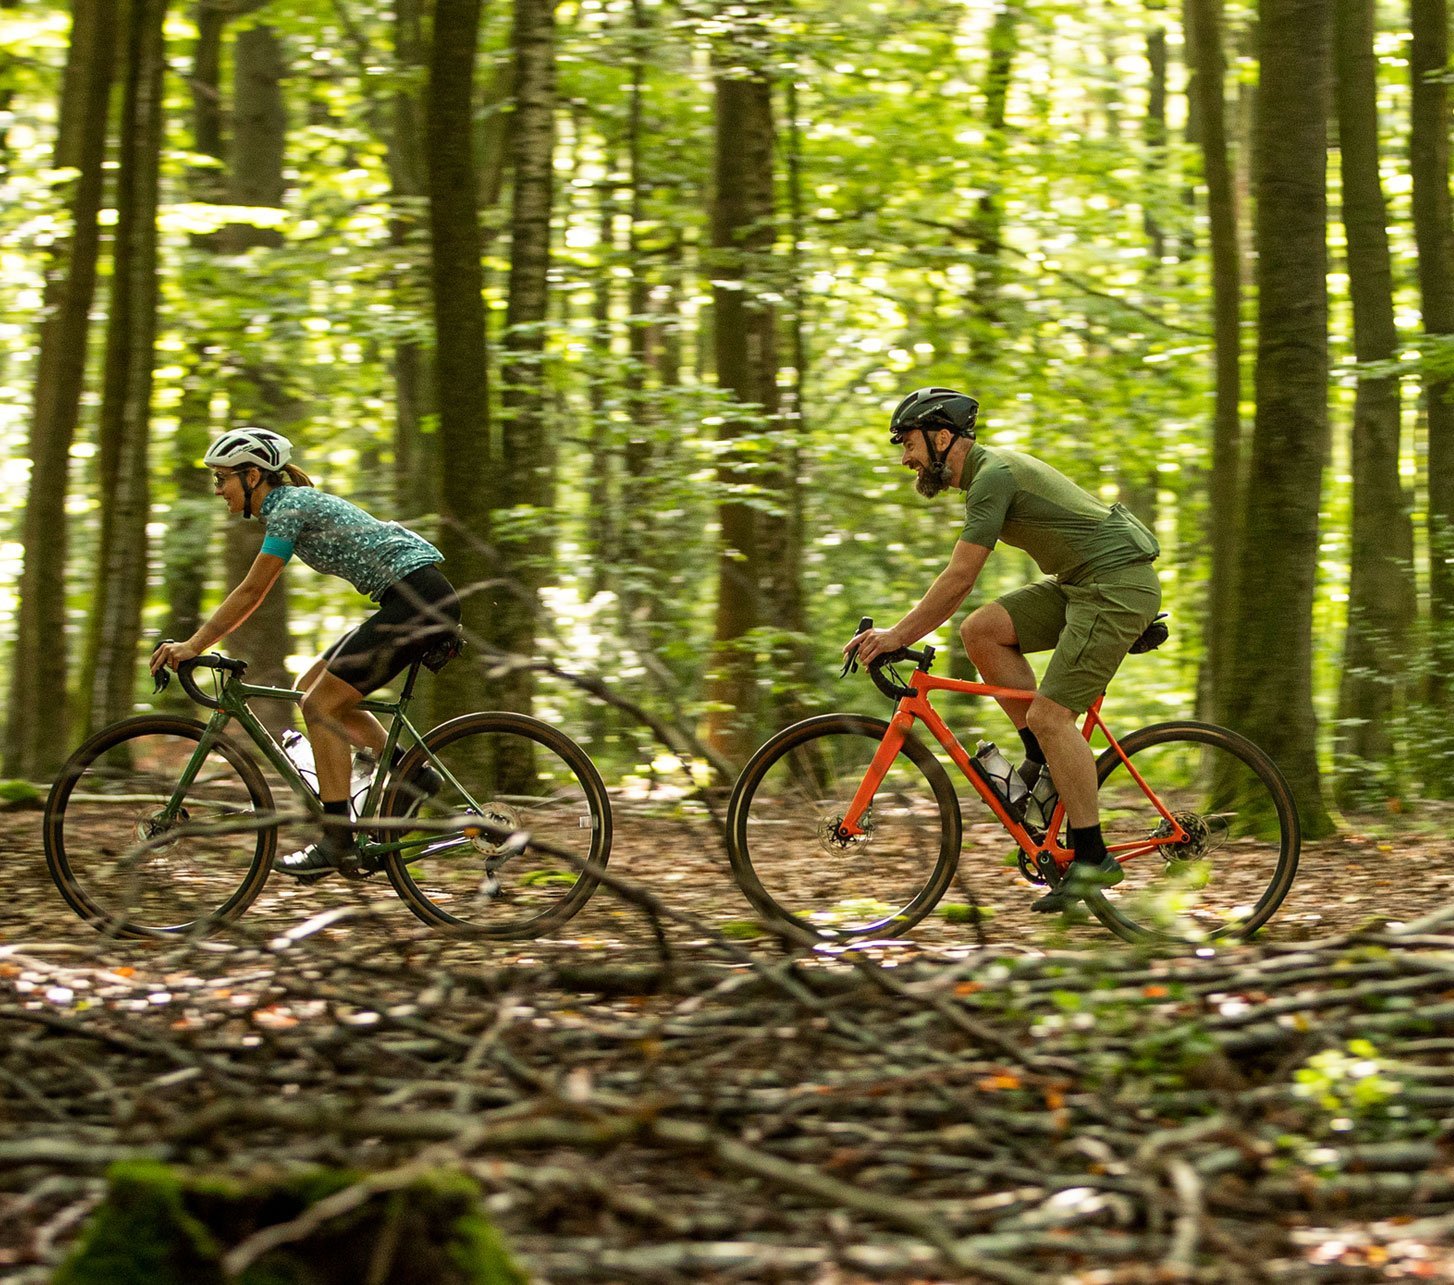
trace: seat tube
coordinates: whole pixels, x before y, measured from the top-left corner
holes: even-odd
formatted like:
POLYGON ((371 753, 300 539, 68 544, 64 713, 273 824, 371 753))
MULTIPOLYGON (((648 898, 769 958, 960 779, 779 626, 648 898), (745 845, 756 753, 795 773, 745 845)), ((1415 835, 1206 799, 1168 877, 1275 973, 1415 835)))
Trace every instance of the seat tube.
POLYGON ((895 714, 841 822, 842 829, 851 837, 862 833, 859 822, 881 784, 890 766, 904 744, 906 735, 914 720, 912 715, 901 712, 895 714))

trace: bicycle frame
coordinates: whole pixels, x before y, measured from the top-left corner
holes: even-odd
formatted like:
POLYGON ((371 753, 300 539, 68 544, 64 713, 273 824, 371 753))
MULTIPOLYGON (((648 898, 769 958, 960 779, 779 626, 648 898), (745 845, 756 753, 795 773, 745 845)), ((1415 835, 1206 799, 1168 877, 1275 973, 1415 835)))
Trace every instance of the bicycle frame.
MULTIPOLYGON (((164 815, 176 815, 211 749, 221 738, 229 723, 235 721, 315 818, 324 815, 317 796, 274 737, 247 704, 254 699, 272 699, 299 705, 306 694, 299 690, 245 684, 236 674, 228 674, 218 695, 217 706, 170 799, 164 815)), ((382 799, 387 767, 405 731, 415 745, 422 745, 422 734, 407 716, 420 663, 413 663, 397 701, 365 698, 356 708, 390 717, 385 744, 359 813, 360 817, 373 817, 382 799)), ((442 836, 433 833, 422 838, 386 843, 361 838, 360 849, 369 857, 437 844, 442 836)), ((471 797, 445 765, 430 755, 431 765, 467 800, 471 797)))
MULTIPOLYGON (((908 681, 913 693, 900 699, 882 742, 840 824, 845 835, 852 838, 865 833, 860 823, 916 720, 922 721, 1018 845, 1041 866, 1046 855, 1063 871, 1073 857, 1073 849, 1062 847, 1056 840, 1064 818, 1064 802, 1057 802, 1045 839, 1039 842, 972 767, 969 754, 930 703, 930 692, 943 691, 1002 699, 1032 701, 1036 692, 934 676, 923 668, 915 668, 908 681)), ((1169 826, 1168 834, 1111 846, 1109 850, 1121 863, 1160 847, 1186 842, 1189 836, 1142 777, 1101 718, 1102 695, 1088 709, 1080 731, 1088 744, 1094 731, 1099 730, 1136 783, 1169 826)))

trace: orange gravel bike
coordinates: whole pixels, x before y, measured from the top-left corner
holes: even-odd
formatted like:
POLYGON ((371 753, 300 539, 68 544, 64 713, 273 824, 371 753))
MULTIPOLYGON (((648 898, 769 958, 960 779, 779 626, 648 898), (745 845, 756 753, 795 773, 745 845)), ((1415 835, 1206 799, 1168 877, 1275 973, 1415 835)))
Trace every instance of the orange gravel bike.
MULTIPOLYGON (((1034 692, 933 676, 934 647, 885 653, 867 667, 874 685, 898 705, 890 721, 848 713, 813 717, 785 729, 757 750, 734 787, 727 814, 728 848, 735 880, 757 911, 768 920, 786 921, 829 940, 903 932, 925 918, 948 889, 960 858, 963 824, 958 795, 941 759, 912 730, 921 721, 1018 847, 1018 869, 1032 884, 1057 886, 1073 855, 1060 802, 1043 829, 1029 824, 1022 808, 1003 799, 929 702, 933 692, 1030 700, 1034 692), (906 683, 893 668, 902 661, 916 664, 906 683)), ((1101 715, 1104 695, 1089 708, 1081 728, 1088 743, 1097 731, 1108 744, 1097 760, 1103 833, 1126 878, 1119 884, 1086 898, 1087 908, 1107 927, 1127 940, 1197 941, 1246 937, 1266 923, 1284 899, 1296 873, 1301 837, 1293 794, 1273 761, 1249 740, 1227 729, 1198 721, 1163 722, 1116 739, 1101 715)))

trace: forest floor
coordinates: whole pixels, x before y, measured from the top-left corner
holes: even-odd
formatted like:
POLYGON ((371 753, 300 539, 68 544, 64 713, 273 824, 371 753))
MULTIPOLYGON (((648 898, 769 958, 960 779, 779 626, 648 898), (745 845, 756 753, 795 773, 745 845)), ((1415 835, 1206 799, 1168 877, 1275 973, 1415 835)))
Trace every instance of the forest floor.
POLYGON ((104 939, 69 912, 45 873, 38 812, 0 813, 6 861, 0 928, 0 1279, 46 1281, 102 1195, 107 1162, 140 1155, 236 1174, 286 1162, 357 1166, 379 1189, 420 1163, 466 1170, 532 1278, 547 1281, 1260 1281, 1454 1280, 1454 908, 1454 814, 1434 810, 1350 824, 1338 840, 1305 846, 1298 882, 1257 944, 1161 958, 1131 949, 1095 924, 1067 927, 1028 912, 1035 890, 1002 864, 1003 834, 971 827, 956 899, 991 910, 981 928, 932 916, 906 939, 793 958, 775 939, 737 940, 750 917, 710 823, 618 800, 611 870, 661 899, 665 918, 606 888, 553 940, 489 945, 443 941, 415 920, 384 884, 268 885, 242 923, 208 942, 140 943, 104 939))

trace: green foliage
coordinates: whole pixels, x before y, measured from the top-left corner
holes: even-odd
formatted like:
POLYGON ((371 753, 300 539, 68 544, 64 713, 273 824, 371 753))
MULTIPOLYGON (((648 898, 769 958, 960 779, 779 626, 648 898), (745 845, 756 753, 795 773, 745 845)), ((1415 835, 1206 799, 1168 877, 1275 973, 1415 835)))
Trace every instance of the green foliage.
MULTIPOLYGON (((539 649, 555 662, 609 679, 625 696, 692 728, 702 719, 716 591, 717 504, 727 493, 770 515, 783 508, 773 471, 794 451, 803 488, 802 632, 768 621, 750 639, 769 711, 882 707, 862 677, 837 683, 834 655, 860 615, 896 620, 946 563, 960 523, 956 498, 922 501, 885 440, 886 413, 905 389, 932 382, 970 387, 982 399, 984 441, 1036 451, 1100 496, 1148 505, 1165 551, 1160 565, 1176 634, 1160 656, 1131 662, 1112 690, 1107 713, 1117 730, 1196 706, 1209 525, 1237 519, 1207 509, 1211 385, 1208 264, 1195 188, 1199 160, 1183 129, 1182 70, 1174 69, 1168 137, 1148 147, 1146 35, 1157 24, 1181 50, 1177 13, 1098 3, 1017 5, 1004 130, 985 120, 992 5, 803 0, 792 8, 585 0, 560 6, 558 183, 551 294, 540 387, 551 431, 554 508, 501 512, 499 534, 536 533, 546 587, 539 649), (775 79, 779 163, 774 255, 752 267, 778 317, 781 378, 798 418, 775 421, 725 398, 711 378, 713 266, 707 260, 714 73, 766 69, 775 79), (739 481, 720 480, 722 421, 747 422, 739 481), (1148 216, 1170 249, 1152 259, 1148 216)), ((282 208, 208 203, 202 190, 229 162, 198 154, 189 71, 196 35, 191 8, 172 8, 160 268, 164 291, 153 410, 154 556, 158 566, 207 565, 209 607, 221 598, 221 514, 179 488, 174 469, 199 440, 236 422, 266 422, 290 434, 318 482, 433 535, 439 514, 416 510, 396 473, 400 345, 432 344, 426 198, 406 182, 394 108, 425 85, 419 50, 401 55, 389 0, 275 0, 230 22, 223 48, 223 97, 231 93, 233 39, 260 22, 278 33, 287 63, 287 189, 282 208), (278 231, 281 242, 223 254, 214 234, 235 224, 278 231)), ((0 80, 7 123, 1 137, 0 432, 6 481, 0 515, 13 530, 22 502, 45 250, 64 233, 64 176, 51 169, 69 7, 54 0, 0 13, 0 80)), ((345 584, 288 571, 295 667, 321 652, 366 609, 345 584)), ((1317 619, 1322 712, 1336 697, 1348 484, 1339 473, 1330 492, 1317 619)), ((489 170, 508 105, 510 6, 486 6, 478 64, 477 150, 489 170)), ((616 773, 642 760, 645 734, 567 687, 541 698, 616 773)), ((98 530, 93 403, 73 468, 71 625, 89 615, 85 574, 98 530)), ((509 177, 484 195, 486 301, 498 340, 510 262, 509 177)), ((1398 732, 1422 781, 1452 780, 1447 721, 1415 705, 1398 732)), ((1003 548, 987 568, 969 608, 1037 574, 1023 557, 1003 548)), ((1405 344, 1400 374, 1448 372, 1454 347, 1425 339, 1405 344)), ((1006 727, 996 708, 946 700, 946 713, 964 734, 1006 727)), ((13 544, 0 555, 0 606, 12 609, 19 565, 13 544)), ((165 578, 155 577, 145 623, 158 632, 169 616, 165 578)), ((1396 276, 1412 281, 1410 237, 1395 228, 1396 276)), ((1236 5, 1227 12, 1236 37, 1254 16, 1236 5)), ((1335 341, 1346 351, 1347 309, 1335 317, 1335 341)), ((953 652, 959 644, 949 628, 932 640, 953 652)), ((1231 81, 1256 80, 1244 59, 1231 81)), ((1390 103, 1390 131, 1407 107, 1390 103)))

